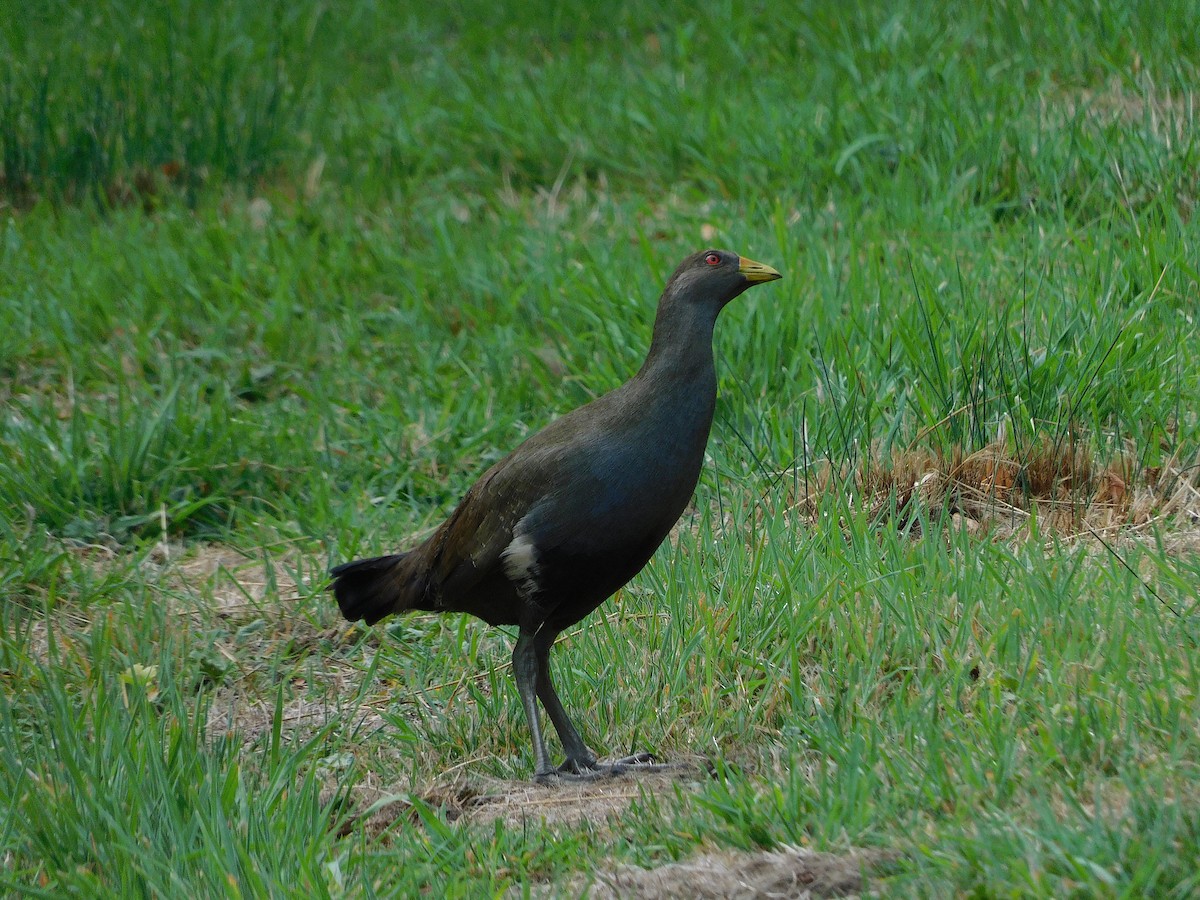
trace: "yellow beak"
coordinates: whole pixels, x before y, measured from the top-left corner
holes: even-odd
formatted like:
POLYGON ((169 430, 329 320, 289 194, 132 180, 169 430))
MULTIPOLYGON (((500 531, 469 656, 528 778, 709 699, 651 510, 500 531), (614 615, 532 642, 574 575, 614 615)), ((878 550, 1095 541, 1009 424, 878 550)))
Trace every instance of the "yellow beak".
POLYGON ((782 278, 782 274, 770 266, 749 259, 745 257, 739 257, 739 272, 752 284, 771 281, 782 278))

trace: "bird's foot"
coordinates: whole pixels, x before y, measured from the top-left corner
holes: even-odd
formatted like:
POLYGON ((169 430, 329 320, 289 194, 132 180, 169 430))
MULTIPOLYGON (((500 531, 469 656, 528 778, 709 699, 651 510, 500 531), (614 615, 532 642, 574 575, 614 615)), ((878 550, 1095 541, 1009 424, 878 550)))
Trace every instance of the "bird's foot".
POLYGON ((536 774, 535 779, 539 784, 576 783, 587 783, 599 781, 613 777, 623 773, 613 770, 612 766, 597 766, 590 769, 578 771, 567 771, 560 768, 536 774))
POLYGON ((643 751, 615 760, 610 766, 615 770, 614 774, 620 774, 624 772, 637 773, 650 773, 668 771, 673 767, 668 764, 659 763, 657 757, 652 753, 643 751))
POLYGON ((581 760, 569 759, 556 769, 537 773, 534 778, 538 783, 547 784, 558 782, 580 783, 593 782, 625 775, 669 771, 671 766, 657 763, 654 755, 646 751, 617 759, 610 763, 601 763, 594 758, 581 760))
POLYGON ((611 767, 600 765, 596 757, 589 752, 589 756, 581 757, 569 757, 557 768, 537 772, 534 779, 543 784, 559 781, 572 782, 588 782, 610 777, 618 773, 611 771, 611 767))

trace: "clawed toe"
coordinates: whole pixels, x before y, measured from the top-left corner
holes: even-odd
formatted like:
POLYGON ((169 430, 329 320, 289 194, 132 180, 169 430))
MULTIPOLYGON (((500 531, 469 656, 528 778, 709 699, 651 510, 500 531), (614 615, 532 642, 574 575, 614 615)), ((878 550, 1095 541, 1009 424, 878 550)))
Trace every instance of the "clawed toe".
POLYGON ((654 754, 647 752, 641 752, 614 760, 612 763, 601 763, 595 760, 582 763, 570 759, 556 769, 538 773, 534 776, 537 783, 548 784, 559 782, 572 782, 576 783, 597 781, 629 774, 638 774, 668 771, 672 768, 669 764, 660 763, 654 754))
POLYGON ((643 751, 624 757, 618 759, 613 762, 613 767, 633 768, 652 771, 664 769, 666 767, 658 762, 658 757, 650 752, 643 751))
POLYGON ((670 764, 658 762, 658 757, 649 752, 641 752, 615 760, 612 766, 615 774, 627 773, 632 774, 644 774, 670 771, 675 767, 670 764))

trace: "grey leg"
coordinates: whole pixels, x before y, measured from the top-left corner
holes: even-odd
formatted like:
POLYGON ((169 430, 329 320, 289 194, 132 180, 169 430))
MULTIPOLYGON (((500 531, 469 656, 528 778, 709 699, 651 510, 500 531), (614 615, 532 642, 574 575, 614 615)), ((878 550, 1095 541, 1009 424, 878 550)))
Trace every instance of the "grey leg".
POLYGON ((669 767, 653 765, 653 755, 641 754, 624 758, 611 765, 598 766, 596 756, 585 744, 563 706, 554 688, 549 669, 549 653, 557 634, 539 633, 530 628, 521 627, 512 655, 514 674, 533 740, 536 762, 535 778, 539 781, 558 779, 584 781, 615 776, 631 771, 662 771, 669 767), (566 752, 566 762, 556 769, 552 766, 541 728, 537 703, 539 699, 548 713, 566 752))
POLYGON ((542 631, 535 636, 537 669, 536 693, 546 710, 562 743, 567 758, 558 771, 580 774, 596 769, 597 757, 585 744, 563 706, 554 688, 549 665, 549 653, 558 634, 542 631))
POLYGON ((550 761, 540 726, 537 704, 537 695, 540 691, 539 662, 535 636, 530 631, 522 627, 513 650, 512 659, 514 674, 532 737, 536 761, 535 775, 540 778, 554 774, 555 770, 550 761))

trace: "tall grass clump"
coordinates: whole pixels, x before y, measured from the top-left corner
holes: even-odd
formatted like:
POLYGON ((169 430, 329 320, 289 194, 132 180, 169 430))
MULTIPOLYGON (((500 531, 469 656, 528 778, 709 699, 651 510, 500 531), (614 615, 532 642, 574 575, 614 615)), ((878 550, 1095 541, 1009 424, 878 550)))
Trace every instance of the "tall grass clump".
POLYGON ((133 202, 153 203, 156 195, 173 185, 193 194, 206 182, 252 181, 270 173, 294 150, 311 97, 310 68, 313 46, 326 19, 322 7, 276 3, 223 2, 213 5, 172 2, 146 4, 116 0, 100 4, 53 3, 30 13, 7 3, 0 69, 0 193, 21 206, 45 197, 72 203, 89 200, 105 206, 133 202))

